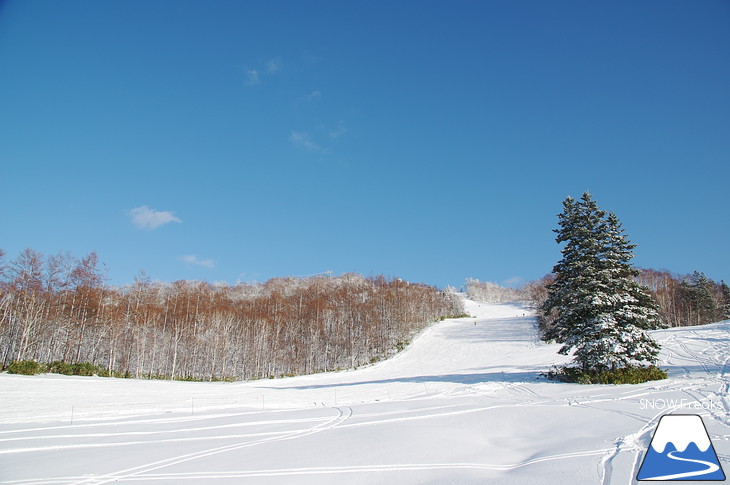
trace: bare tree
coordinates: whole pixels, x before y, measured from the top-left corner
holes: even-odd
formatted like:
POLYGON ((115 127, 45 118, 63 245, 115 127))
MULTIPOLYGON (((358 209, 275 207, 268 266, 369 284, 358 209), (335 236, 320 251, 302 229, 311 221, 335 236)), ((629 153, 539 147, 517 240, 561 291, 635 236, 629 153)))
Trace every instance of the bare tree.
POLYGON ((213 285, 201 282, 152 283, 142 272, 131 286, 117 288, 106 286, 98 257, 94 252, 78 260, 65 252, 45 259, 41 254, 28 249, 9 265, 0 280, 0 349, 5 367, 12 359, 42 359, 74 363, 87 361, 107 369, 109 374, 193 379, 252 378, 313 372, 363 365, 397 352, 419 329, 440 317, 457 313, 458 299, 433 287, 380 276, 368 278, 358 275, 275 278, 262 284, 213 285))

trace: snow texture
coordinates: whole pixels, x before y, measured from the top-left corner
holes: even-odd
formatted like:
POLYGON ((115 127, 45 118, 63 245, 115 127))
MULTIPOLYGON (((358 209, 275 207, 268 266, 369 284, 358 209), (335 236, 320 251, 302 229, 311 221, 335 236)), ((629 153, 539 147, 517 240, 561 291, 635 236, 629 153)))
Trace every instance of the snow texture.
POLYGON ((557 353, 559 346, 539 342, 534 318, 526 308, 512 304, 482 304, 466 300, 466 311, 475 317, 447 320, 430 326, 408 348, 394 358, 363 369, 289 378, 235 383, 196 383, 50 375, 28 376, 0 374, 0 485, 101 484, 111 482, 217 484, 317 484, 566 483, 633 483, 660 416, 669 413, 702 415, 715 449, 726 470, 730 453, 729 397, 730 321, 701 327, 655 331, 651 333, 663 346, 659 364, 670 372, 670 379, 631 386, 578 385, 549 382, 539 373, 571 359, 557 353))

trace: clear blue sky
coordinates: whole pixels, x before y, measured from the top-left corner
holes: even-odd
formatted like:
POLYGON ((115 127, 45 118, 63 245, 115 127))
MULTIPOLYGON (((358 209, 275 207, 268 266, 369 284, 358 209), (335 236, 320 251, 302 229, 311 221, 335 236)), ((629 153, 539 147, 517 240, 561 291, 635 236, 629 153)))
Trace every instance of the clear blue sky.
POLYGON ((730 280, 728 189, 730 178, 730 1, 401 1, 397 2, 111 1, 0 0, 0 245, 11 259, 27 246, 48 254, 64 250, 79 256, 97 250, 112 283, 129 283, 141 268, 156 280, 262 281, 275 276, 351 272, 382 274, 438 285, 461 285, 466 277, 511 283, 543 277, 560 256, 553 232, 563 199, 589 190, 602 208, 616 212, 637 248, 634 264, 682 273, 700 270, 716 280, 730 280))

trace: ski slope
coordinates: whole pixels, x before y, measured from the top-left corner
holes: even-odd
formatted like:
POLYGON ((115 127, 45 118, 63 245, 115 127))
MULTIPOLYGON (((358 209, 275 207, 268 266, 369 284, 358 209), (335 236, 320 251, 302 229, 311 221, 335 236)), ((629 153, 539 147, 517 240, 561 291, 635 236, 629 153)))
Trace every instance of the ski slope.
POLYGON ((663 346, 662 367, 669 369, 670 379, 633 386, 572 385, 545 381, 538 373, 569 359, 556 353, 559 346, 539 342, 534 319, 526 308, 515 304, 483 304, 466 300, 466 312, 476 317, 448 320, 431 326, 394 358, 363 369, 290 378, 234 383, 201 383, 56 376, 17 376, 0 373, 0 484, 205 483, 297 484, 552 483, 632 483, 660 416, 669 412, 701 414, 725 471, 730 471, 730 373, 730 322, 653 333, 663 346))

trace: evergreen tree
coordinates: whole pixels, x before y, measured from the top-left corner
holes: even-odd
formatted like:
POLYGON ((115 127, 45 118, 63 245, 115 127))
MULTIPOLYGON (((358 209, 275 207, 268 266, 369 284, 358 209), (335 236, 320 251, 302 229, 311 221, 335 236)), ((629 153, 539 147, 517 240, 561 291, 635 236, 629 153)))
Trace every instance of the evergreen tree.
POLYGON ((555 314, 555 318, 546 334, 546 338, 562 342, 566 340, 566 332, 580 323, 589 316, 584 313, 586 309, 579 299, 583 296, 588 276, 592 273, 598 262, 599 246, 593 237, 598 231, 598 226, 605 214, 599 210, 587 192, 579 202, 568 196, 563 203, 564 211, 558 215, 560 229, 553 230, 557 233, 556 242, 566 244, 562 251, 563 257, 553 268, 553 272, 556 276, 554 282, 548 286, 548 297, 542 309, 545 314, 555 314))
POLYGON ((681 284, 681 289, 682 299, 689 308, 688 314, 690 315, 688 325, 698 325, 712 322, 722 317, 718 316, 718 305, 713 296, 711 288, 714 284, 703 272, 694 271, 692 275, 688 276, 681 284))
POLYGON ((721 319, 730 319, 730 287, 723 281, 721 281, 721 293, 723 298, 722 313, 721 319))
POLYGON ((635 246, 629 242, 616 215, 601 211, 587 191, 578 202, 569 197, 565 200, 563 213, 559 215, 558 243, 567 243, 562 251, 563 257, 553 269, 557 279, 549 287, 549 296, 543 308, 543 312, 555 314, 554 327, 548 332, 548 337, 564 344, 560 351, 563 355, 574 351, 574 362, 580 365, 584 371, 599 371, 656 362, 659 346, 646 331, 661 326, 656 304, 652 299, 647 288, 640 286, 634 279, 640 272, 630 265, 635 246))

